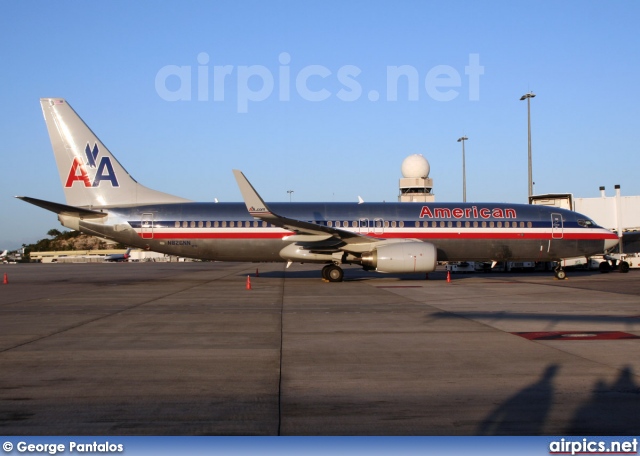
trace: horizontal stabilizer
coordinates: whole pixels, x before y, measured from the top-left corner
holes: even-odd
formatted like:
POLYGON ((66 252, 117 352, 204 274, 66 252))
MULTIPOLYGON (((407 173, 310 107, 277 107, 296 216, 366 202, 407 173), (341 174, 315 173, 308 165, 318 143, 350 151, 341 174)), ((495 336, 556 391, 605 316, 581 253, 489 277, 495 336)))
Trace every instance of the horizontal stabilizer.
POLYGON ((45 209, 60 215, 65 215, 77 217, 83 219, 101 218, 106 216, 109 214, 103 212, 80 208, 33 198, 21 196, 16 196, 16 198, 45 209))

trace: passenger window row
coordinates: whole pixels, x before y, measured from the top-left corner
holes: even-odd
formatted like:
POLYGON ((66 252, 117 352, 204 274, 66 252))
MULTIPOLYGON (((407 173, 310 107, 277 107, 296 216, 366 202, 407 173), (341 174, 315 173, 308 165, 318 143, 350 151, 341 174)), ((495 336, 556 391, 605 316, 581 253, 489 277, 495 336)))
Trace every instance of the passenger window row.
MULTIPOLYGON (((532 222, 515 222, 473 221, 429 221, 419 222, 415 222, 415 227, 420 228, 480 228, 532 228, 532 222)), ((242 228, 274 227, 266 221, 194 221, 175 221, 175 228, 224 228, 228 227, 233 228, 235 227, 242 228)), ((325 226, 340 228, 358 228, 362 227, 379 228, 401 228, 405 227, 405 221, 389 221, 375 220, 372 225, 364 221, 327 221, 325 226)))
POLYGON ((268 227, 273 225, 263 221, 244 221, 246 222, 238 221, 239 222, 231 221, 213 221, 215 222, 207 221, 176 221, 174 224, 175 228, 205 228, 216 228, 237 227, 241 228, 244 227, 248 228, 251 227, 255 228, 260 227, 268 227))

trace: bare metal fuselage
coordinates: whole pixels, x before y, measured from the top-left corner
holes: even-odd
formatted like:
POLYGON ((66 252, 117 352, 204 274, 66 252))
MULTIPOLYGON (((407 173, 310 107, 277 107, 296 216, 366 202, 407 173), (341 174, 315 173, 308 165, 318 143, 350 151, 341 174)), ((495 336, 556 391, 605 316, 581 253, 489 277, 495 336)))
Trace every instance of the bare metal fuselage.
MULTIPOLYGON (((615 235, 597 226, 584 224, 586 217, 570 211, 539 206, 491 204, 490 209, 504 217, 490 216, 485 212, 475 218, 483 204, 470 204, 374 203, 361 205, 346 203, 271 203, 280 214, 321 225, 341 228, 378 239, 409 239, 432 243, 437 247, 438 261, 501 261, 506 260, 547 261, 570 257, 587 256, 603 252, 618 240, 615 235), (424 207, 431 207, 430 215, 452 215, 448 218, 424 216, 424 207), (465 207, 477 208, 466 212, 472 217, 465 217, 465 207), (462 216, 457 218, 455 209, 462 209, 462 216), (507 209, 512 209, 511 217, 506 218, 507 209), (443 207, 450 212, 435 211, 443 207)), ((290 261, 282 253, 286 247, 297 243, 282 239, 293 233, 251 217, 242 203, 185 203, 108 209, 109 217, 101 223, 94 221, 78 221, 80 230, 138 247, 169 254, 195 258, 225 261, 290 261)), ((304 262, 327 262, 324 258, 318 259, 306 258, 304 262)))

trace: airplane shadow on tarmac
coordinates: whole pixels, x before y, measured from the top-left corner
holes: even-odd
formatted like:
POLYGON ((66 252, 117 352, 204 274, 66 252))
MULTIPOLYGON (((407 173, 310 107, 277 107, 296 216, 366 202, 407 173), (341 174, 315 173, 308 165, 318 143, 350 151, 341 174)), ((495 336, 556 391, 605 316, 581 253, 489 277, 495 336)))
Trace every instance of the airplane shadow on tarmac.
MULTIPOLYGON (((426 280, 446 282, 447 272, 442 269, 428 273, 398 274, 400 273, 380 273, 372 271, 366 271, 356 266, 352 267, 347 266, 342 268, 345 272, 344 281, 359 281, 373 279, 382 279, 404 281, 413 281, 418 285, 426 280)), ((552 273, 548 272, 521 272, 506 273, 495 272, 485 273, 456 273, 451 275, 451 281, 461 281, 469 279, 486 279, 507 280, 516 282, 530 276, 533 277, 552 277, 552 273)), ((259 277, 272 278, 301 279, 306 278, 321 278, 321 271, 323 264, 317 264, 317 269, 299 270, 293 270, 287 269, 272 271, 259 272, 259 277)), ((580 276, 590 276, 592 275, 599 276, 603 275, 598 271, 579 271, 580 276)), ((260 267, 258 263, 255 269, 259 271, 260 267)), ((251 274, 251 278, 255 275, 251 274)))
MULTIPOLYGON (((564 431, 567 435, 637 435, 640 431, 640 425, 637 418, 640 407, 640 387, 635 383, 632 369, 627 366, 620 373, 619 377, 610 384, 599 379, 594 385, 591 399, 578 408, 564 431)), ((546 422, 552 408, 555 391, 554 381, 560 369, 558 365, 552 363, 544 371, 536 382, 526 387, 497 407, 479 424, 478 435, 544 435, 546 422)), ((558 431, 552 430, 553 435, 558 431)))
MULTIPOLYGON (((358 281, 374 279, 395 279, 401 281, 425 281, 425 274, 386 274, 371 272, 353 268, 349 269, 345 269, 344 282, 354 281, 358 281)), ((309 278, 321 280, 321 268, 310 270, 297 270, 269 271, 261 272, 257 269, 259 277, 270 278, 301 279, 309 278)), ((446 273, 440 272, 435 273, 431 273, 431 277, 444 281, 446 278, 446 273)), ((250 274, 251 278, 256 275, 250 274)), ((238 275, 245 275, 243 273, 238 275)))

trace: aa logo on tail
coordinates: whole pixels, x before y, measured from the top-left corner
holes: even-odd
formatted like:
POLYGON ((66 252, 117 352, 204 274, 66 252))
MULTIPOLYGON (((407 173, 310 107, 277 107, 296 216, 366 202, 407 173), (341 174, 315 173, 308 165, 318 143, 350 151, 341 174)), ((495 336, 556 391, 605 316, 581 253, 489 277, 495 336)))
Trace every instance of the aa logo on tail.
POLYGON ((73 161, 65 184, 65 188, 71 188, 76 181, 83 182, 85 187, 98 187, 102 181, 110 181, 112 187, 120 187, 109 156, 105 156, 101 157, 99 163, 97 161, 99 153, 99 149, 96 142, 91 150, 88 142, 85 149, 86 159, 84 164, 80 157, 75 157, 73 161), (93 176, 93 179, 90 179, 89 170, 93 176))

